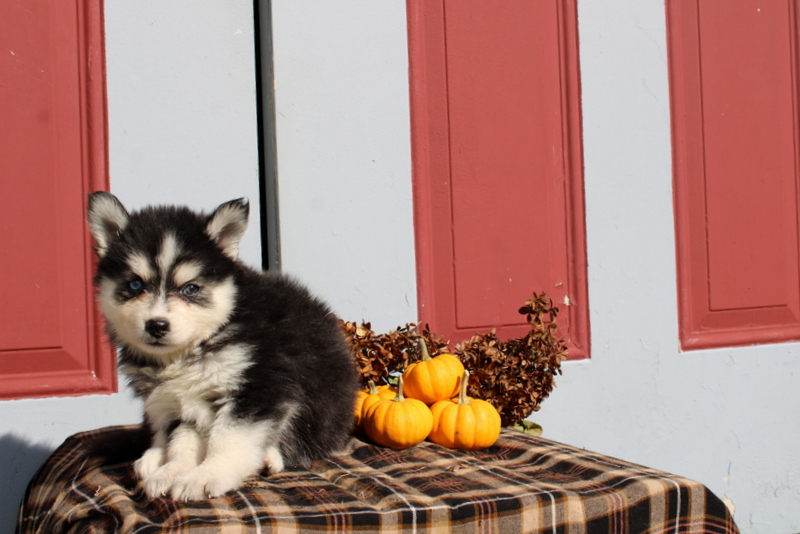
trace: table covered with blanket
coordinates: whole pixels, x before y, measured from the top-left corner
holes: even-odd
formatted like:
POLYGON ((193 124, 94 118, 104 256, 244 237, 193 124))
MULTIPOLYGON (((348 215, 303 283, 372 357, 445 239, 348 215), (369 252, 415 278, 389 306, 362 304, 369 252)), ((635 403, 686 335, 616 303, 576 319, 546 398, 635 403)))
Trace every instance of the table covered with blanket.
POLYGON ((711 533, 738 533, 725 505, 703 485, 694 481, 504 428, 498 443, 487 450, 474 452, 450 450, 429 442, 399 452, 353 438, 345 455, 312 464, 309 469, 290 467, 278 475, 251 477, 244 487, 212 500, 188 503, 162 498, 149 501, 135 479, 131 462, 103 463, 91 454, 93 442, 109 432, 121 432, 119 427, 73 435, 54 452, 31 481, 20 511, 17 532, 41 534, 119 532, 156 533, 207 533, 216 532, 257 533, 321 532, 396 533, 711 533))

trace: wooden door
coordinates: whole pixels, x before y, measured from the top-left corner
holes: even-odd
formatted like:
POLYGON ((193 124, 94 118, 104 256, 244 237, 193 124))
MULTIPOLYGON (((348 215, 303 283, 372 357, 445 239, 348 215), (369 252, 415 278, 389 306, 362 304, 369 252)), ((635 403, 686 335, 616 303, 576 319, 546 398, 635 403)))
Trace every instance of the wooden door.
POLYGON ((408 0, 410 47, 413 169, 420 319, 455 344, 477 332, 497 328, 501 337, 521 336, 528 327, 517 311, 533 291, 547 293, 562 308, 558 321, 562 336, 568 338, 571 358, 588 357, 588 303, 587 299, 576 5, 571 0, 408 0))
POLYGON ((98 0, 0 2, 0 134, 0 280, 0 398, 36 397, 113 391, 116 387, 113 352, 102 340, 102 330, 91 287, 92 265, 91 241, 86 228, 85 203, 89 191, 107 188, 105 90, 102 3, 98 0))

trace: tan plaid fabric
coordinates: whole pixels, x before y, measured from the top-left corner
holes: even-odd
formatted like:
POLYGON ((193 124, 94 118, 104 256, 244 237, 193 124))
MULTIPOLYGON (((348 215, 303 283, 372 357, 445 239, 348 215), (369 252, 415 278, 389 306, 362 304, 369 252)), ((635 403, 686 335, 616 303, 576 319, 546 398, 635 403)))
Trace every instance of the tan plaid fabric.
POLYGON ((315 463, 310 469, 290 468, 278 475, 251 478, 244 488, 208 502, 179 503, 166 498, 148 502, 134 477, 130 463, 103 466, 87 454, 93 442, 112 428, 74 435, 55 451, 31 482, 18 520, 18 532, 43 534, 119 532, 152 533, 279 533, 302 532, 372 533, 543 533, 582 534, 739 533, 724 504, 705 487, 694 481, 506 429, 497 444, 488 450, 476 452, 453 451, 428 442, 404 451, 389 450, 353 438, 349 455, 315 463))

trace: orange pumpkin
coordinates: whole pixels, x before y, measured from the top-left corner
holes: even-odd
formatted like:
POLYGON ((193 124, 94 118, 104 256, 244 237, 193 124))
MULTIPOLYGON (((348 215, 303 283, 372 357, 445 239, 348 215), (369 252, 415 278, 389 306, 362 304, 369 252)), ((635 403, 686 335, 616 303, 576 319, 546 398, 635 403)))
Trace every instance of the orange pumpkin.
POLYGON ((419 400, 405 397, 403 393, 404 382, 402 377, 400 377, 395 398, 391 400, 379 400, 370 406, 364 415, 363 424, 367 434, 376 444, 396 449, 403 449, 416 445, 425 439, 431 431, 433 419, 429 408, 419 400))
POLYGON ((393 399, 396 395, 396 389, 389 385, 376 386, 371 379, 368 383, 369 388, 358 392, 354 408, 355 422, 355 429, 361 429, 363 417, 369 407, 376 402, 380 400, 386 400, 393 399))
POLYGON ((465 370, 463 374, 458 398, 436 402, 431 407, 434 423, 428 439, 445 447, 466 450, 477 450, 484 449, 494 444, 499 436, 501 428, 501 418, 495 407, 486 401, 467 397, 466 392, 469 376, 469 372, 465 370))
POLYGON ((420 345, 422 353, 422 359, 407 366, 403 374, 407 396, 419 400, 429 405, 441 400, 448 399, 458 394, 459 381, 464 371, 464 366, 458 358, 451 354, 444 353, 431 358, 424 339, 420 337, 420 345))

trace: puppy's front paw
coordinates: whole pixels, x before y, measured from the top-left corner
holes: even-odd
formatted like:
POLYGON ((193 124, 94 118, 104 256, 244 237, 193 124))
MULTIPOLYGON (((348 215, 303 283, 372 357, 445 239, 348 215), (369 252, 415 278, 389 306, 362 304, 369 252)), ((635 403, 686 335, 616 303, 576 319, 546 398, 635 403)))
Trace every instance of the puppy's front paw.
POLYGON ((171 490, 171 495, 173 499, 183 501, 196 501, 208 498, 205 488, 205 482, 197 471, 200 469, 196 468, 176 478, 171 490))
POLYGON ((214 498, 239 487, 243 481, 236 475, 227 471, 215 470, 207 466, 202 465, 182 475, 177 477, 171 491, 172 497, 177 500, 190 501, 202 500, 208 498, 214 498))
POLYGON ((163 464, 165 454, 163 448, 154 447, 147 450, 134 464, 134 470, 138 478, 144 482, 146 480, 163 464))
POLYGON ((219 477, 209 480, 206 484, 206 491, 209 497, 214 498, 223 495, 228 492, 238 488, 242 486, 244 480, 234 475, 227 474, 227 475, 219 477))
POLYGON ((166 495, 172 486, 177 477, 191 469, 192 465, 184 465, 177 462, 169 462, 159 468, 143 481, 144 488, 147 496, 151 499, 166 495))

